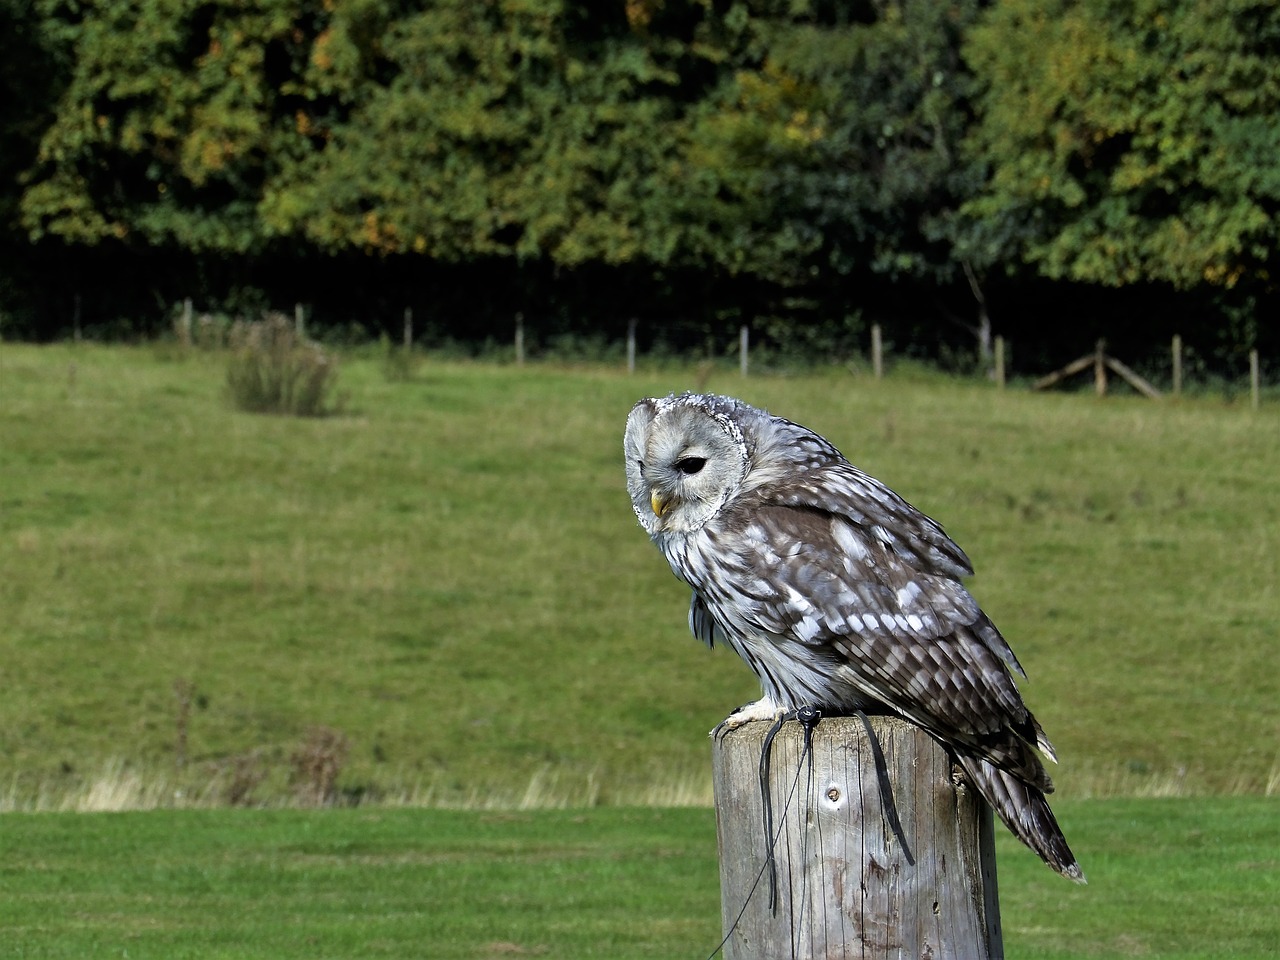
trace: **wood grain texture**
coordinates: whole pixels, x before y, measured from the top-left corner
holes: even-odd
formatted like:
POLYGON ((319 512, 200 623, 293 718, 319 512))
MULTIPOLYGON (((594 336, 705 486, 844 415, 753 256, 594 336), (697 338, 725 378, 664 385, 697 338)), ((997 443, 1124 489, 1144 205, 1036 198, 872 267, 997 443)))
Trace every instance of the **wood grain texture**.
POLYGON ((861 719, 824 718, 814 731, 810 756, 804 757, 804 729, 793 720, 786 723, 772 743, 769 784, 773 813, 777 891, 776 910, 770 910, 770 882, 758 766, 770 723, 752 722, 718 740, 712 750, 716 802, 726 960, 844 960, 848 958, 993 960, 1002 956, 991 812, 976 792, 954 782, 952 762, 945 750, 919 728, 895 718, 875 717, 870 720, 881 747, 905 848, 886 814, 873 749, 861 719))

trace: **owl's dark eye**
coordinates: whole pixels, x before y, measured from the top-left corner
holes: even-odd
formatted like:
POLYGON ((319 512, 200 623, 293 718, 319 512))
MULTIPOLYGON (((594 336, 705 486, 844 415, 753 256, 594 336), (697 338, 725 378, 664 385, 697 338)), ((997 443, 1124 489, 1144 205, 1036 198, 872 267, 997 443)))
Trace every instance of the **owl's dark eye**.
POLYGON ((675 468, 684 475, 692 475, 697 473, 702 470, 706 463, 706 459, 698 457, 684 457, 674 462, 675 468))

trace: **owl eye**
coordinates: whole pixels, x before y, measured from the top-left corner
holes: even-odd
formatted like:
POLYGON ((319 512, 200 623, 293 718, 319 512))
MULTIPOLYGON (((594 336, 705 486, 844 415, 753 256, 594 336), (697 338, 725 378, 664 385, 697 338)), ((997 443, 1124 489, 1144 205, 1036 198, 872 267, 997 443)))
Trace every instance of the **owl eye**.
POLYGON ((702 470, 706 463, 706 459, 698 457, 684 457, 675 461, 674 465, 677 470, 683 474, 688 475, 692 475, 697 473, 702 470))

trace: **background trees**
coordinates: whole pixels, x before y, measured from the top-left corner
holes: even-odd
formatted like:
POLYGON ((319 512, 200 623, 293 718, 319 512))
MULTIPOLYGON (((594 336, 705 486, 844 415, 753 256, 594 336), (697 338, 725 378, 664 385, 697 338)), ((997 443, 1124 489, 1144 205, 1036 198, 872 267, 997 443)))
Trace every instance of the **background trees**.
POLYGON ((1280 21, 1274 5, 1240 0, 1212 3, 1153 0, 1133 4, 1094 0, 1078 3, 1012 0, 996 6, 969 36, 964 52, 983 84, 966 151, 988 164, 989 177, 962 207, 958 247, 986 265, 1031 267, 1043 276, 1111 287, 1162 284, 1179 291, 1207 291, 1235 322, 1218 331, 1238 347, 1258 336, 1259 304, 1273 293, 1277 243, 1276 211, 1280 185, 1280 21))
POLYGON ((1274 337, 1275 214, 1280 181, 1280 11, 1251 0, 956 1, 692 0, 525 0, 402 2, 395 0, 79 0, 3 0, 6 99, 0 110, 0 210, 10 263, 0 295, 7 328, 50 336, 66 326, 68 288, 83 292, 94 320, 153 330, 183 295, 231 308, 297 298, 314 304, 320 325, 356 322, 375 331, 413 301, 436 311, 444 332, 464 338, 488 335, 523 308, 551 329, 614 334, 625 316, 645 316, 656 335, 688 344, 715 340, 742 321, 777 339, 836 349, 873 316, 889 320, 903 345, 934 356, 946 341, 999 331, 1018 339, 1023 357, 1089 344, 1098 328, 1148 347, 1175 329, 1210 342, 1222 357, 1274 337))

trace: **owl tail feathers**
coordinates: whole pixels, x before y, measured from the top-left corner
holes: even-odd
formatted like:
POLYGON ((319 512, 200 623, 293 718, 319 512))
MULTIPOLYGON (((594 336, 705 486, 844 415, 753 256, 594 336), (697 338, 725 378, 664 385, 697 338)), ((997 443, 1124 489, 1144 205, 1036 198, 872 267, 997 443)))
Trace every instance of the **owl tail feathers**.
POLYGON ((995 812, 1017 838, 1037 853, 1046 864, 1063 876, 1083 885, 1087 881, 1058 824, 1042 791, 979 757, 961 755, 956 758, 982 795, 990 803, 995 812))

